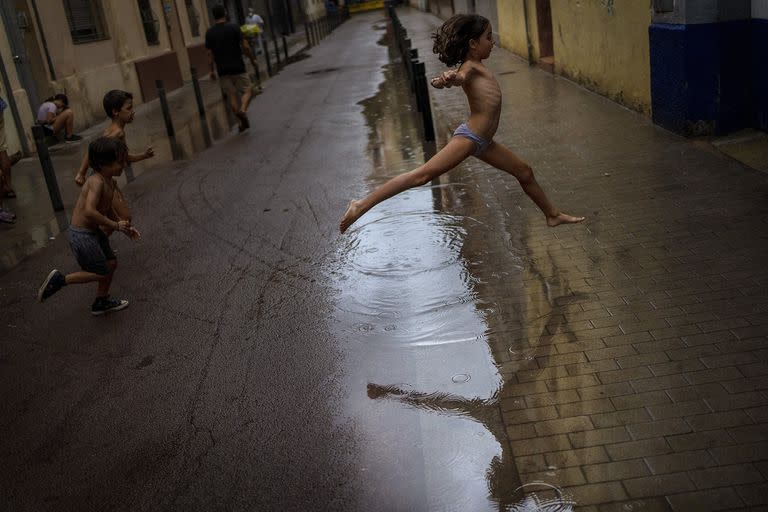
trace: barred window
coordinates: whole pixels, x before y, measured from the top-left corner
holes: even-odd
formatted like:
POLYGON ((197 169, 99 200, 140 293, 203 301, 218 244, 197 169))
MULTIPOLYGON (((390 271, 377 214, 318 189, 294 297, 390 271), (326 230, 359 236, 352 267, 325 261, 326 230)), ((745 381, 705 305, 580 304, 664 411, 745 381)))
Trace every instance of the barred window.
POLYGON ((185 0, 186 7, 190 26, 191 34, 194 38, 200 36, 200 30, 199 26, 200 22, 200 17, 199 13, 194 5, 193 0, 185 0))
POLYGON ((64 0, 64 7, 72 38, 74 44, 79 44, 108 39, 108 35, 106 29, 103 18, 102 8, 100 0, 64 0))
POLYGON ((149 45, 160 45, 159 34, 159 21, 155 15, 150 3, 150 0, 138 0, 138 6, 141 18, 146 40, 149 45))

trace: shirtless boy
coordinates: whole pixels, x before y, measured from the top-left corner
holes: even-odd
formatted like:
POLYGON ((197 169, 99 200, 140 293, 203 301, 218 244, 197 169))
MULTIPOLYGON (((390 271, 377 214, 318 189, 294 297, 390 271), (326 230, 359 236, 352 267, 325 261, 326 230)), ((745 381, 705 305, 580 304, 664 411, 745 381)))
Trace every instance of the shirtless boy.
POLYGON ((42 302, 68 284, 98 283, 96 297, 91 307, 91 313, 95 316, 123 309, 128 306, 128 301, 109 298, 109 290, 117 263, 117 259, 110 245, 106 230, 119 231, 135 241, 141 236, 128 219, 115 220, 110 217, 113 207, 114 196, 119 192, 115 180, 122 172, 127 162, 127 150, 123 141, 118 138, 99 137, 89 145, 88 158, 95 172, 86 180, 74 208, 68 234, 70 245, 76 259, 82 270, 65 275, 55 269, 50 272, 38 292, 38 301, 42 302))

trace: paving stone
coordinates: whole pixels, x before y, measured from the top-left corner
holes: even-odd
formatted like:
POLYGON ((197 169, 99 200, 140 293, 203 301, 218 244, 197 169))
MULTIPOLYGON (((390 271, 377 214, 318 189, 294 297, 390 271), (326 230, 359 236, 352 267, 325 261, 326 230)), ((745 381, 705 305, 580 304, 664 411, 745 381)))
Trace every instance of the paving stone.
POLYGON ((673 436, 668 436, 666 440, 675 452, 684 452, 692 450, 711 448, 722 446, 731 447, 735 442, 725 430, 713 430, 711 431, 700 432, 673 436))
POLYGON ((692 431, 691 427, 682 419, 678 418, 671 418, 673 419, 657 420, 652 422, 631 424, 626 427, 633 439, 638 440, 673 435, 678 435, 688 433, 692 431))
POLYGON ((699 489, 703 489, 728 486, 761 482, 764 480, 761 474, 755 467, 750 464, 739 464, 737 465, 724 466, 693 470, 688 473, 691 479, 699 489))
POLYGON ((558 467, 580 466, 608 462, 609 458, 603 446, 596 446, 594 447, 580 448, 563 451, 555 451, 546 453, 545 456, 546 463, 551 466, 558 467))
POLYGON ((639 408, 637 409, 632 409, 607 413, 595 414, 590 417, 596 428, 601 428, 610 427, 635 423, 639 423, 653 420, 645 408, 639 408))
POLYGON ((564 490, 572 496, 576 503, 583 506, 597 504, 627 499, 627 495, 620 482, 605 482, 600 484, 589 484, 581 486, 568 487, 564 490))
POLYGON ((593 483, 608 481, 614 481, 640 477, 649 475, 650 471, 644 462, 640 459, 630 460, 600 464, 588 465, 581 468, 588 482, 593 483))
POLYGON ((626 427, 621 426, 619 427, 612 427, 601 429, 587 430, 583 432, 573 433, 568 434, 573 446, 579 448, 600 445, 604 445, 627 441, 631 440, 629 433, 627 431, 626 427))
POLYGON ((641 458, 652 455, 666 454, 672 451, 671 447, 664 438, 649 439, 615 444, 606 446, 607 451, 612 461, 641 458))
POLYGON ((706 450, 695 450, 677 453, 646 457, 645 461, 651 472, 656 474, 682 472, 697 469, 711 467, 717 465, 717 463, 706 450))
POLYGON ((708 413, 712 411, 705 401, 701 400, 694 401, 668 404, 647 406, 647 410, 654 420, 660 420, 670 418, 674 418, 690 416, 708 413))
POLYGON ((694 484, 686 473, 672 473, 668 474, 656 475, 625 480, 623 483, 629 495, 634 498, 661 496, 684 491, 690 491, 696 488, 694 484))
POLYGON ((746 505, 751 506, 764 505, 768 505, 768 483, 760 483, 749 485, 739 486, 735 488, 736 491, 746 505))
POLYGON ((733 510, 745 505, 734 489, 728 488, 722 488, 669 495, 667 498, 675 512, 711 512, 725 510, 733 510))
POLYGON ((752 424, 752 419, 742 410, 719 412, 693 416, 686 418, 687 421, 695 431, 711 430, 750 424, 752 424))

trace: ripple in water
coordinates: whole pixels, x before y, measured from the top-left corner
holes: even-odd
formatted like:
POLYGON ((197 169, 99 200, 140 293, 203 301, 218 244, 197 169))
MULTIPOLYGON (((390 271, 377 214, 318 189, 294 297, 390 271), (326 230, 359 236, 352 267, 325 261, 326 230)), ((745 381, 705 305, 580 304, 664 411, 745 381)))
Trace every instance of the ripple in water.
POLYGON ((357 339, 376 337, 413 347, 467 343, 474 343, 485 326, 478 319, 475 306, 476 294, 469 281, 472 277, 466 268, 461 251, 466 231, 462 224, 476 221, 467 217, 455 216, 433 211, 387 215, 357 228, 343 249, 349 275, 343 287, 349 292, 342 310, 360 318, 353 326, 357 339))
POLYGON ((467 231, 460 225, 465 218, 436 212, 412 212, 388 215, 360 226, 354 233, 344 251, 346 259, 353 269, 365 275, 392 278, 401 278, 421 273, 439 271, 460 261, 460 248, 467 231))
POLYGON ((507 510, 510 512, 573 512, 575 503, 571 497, 564 494, 562 490, 558 487, 544 482, 532 482, 523 485, 516 490, 515 493, 521 492, 526 496, 519 502, 507 510))

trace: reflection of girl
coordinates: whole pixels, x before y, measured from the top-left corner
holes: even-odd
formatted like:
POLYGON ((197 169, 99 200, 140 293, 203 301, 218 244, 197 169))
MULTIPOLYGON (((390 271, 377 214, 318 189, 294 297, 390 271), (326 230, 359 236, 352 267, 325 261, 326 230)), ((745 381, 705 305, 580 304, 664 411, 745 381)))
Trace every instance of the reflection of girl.
POLYGON ((375 205, 407 189, 428 183, 456 166, 472 154, 490 165, 513 175, 526 193, 543 212, 550 227, 565 223, 577 223, 583 221, 584 217, 574 217, 563 213, 554 207, 536 180, 530 167, 507 148, 492 139, 498 127, 501 108, 501 90, 493 74, 481 61, 489 57, 494 44, 490 22, 483 16, 460 14, 448 19, 433 36, 434 42, 433 52, 448 66, 459 64, 459 69, 446 71, 431 81, 432 86, 439 89, 460 85, 466 94, 470 109, 470 116, 467 122, 459 126, 446 146, 421 167, 396 177, 383 184, 363 199, 351 201, 339 224, 342 233, 361 216, 375 205))

